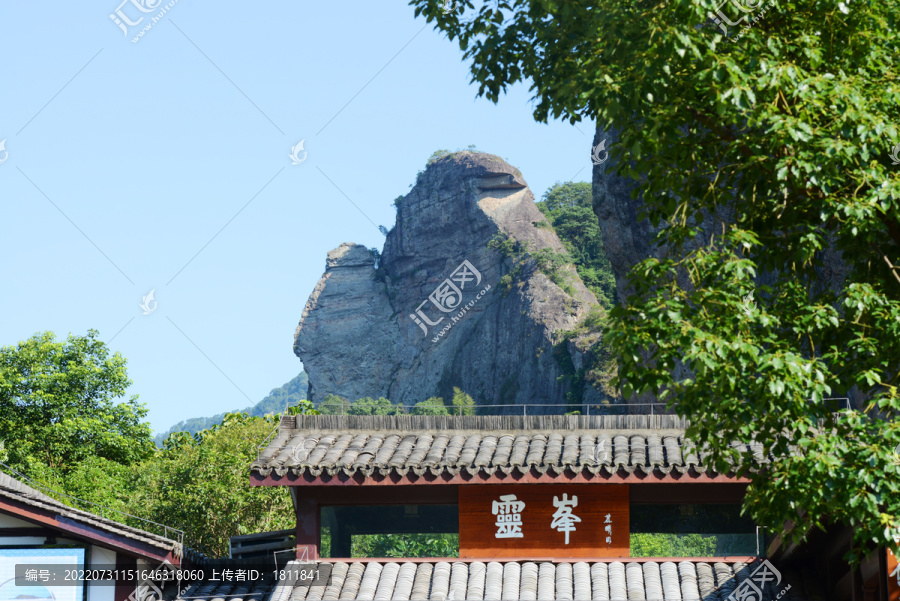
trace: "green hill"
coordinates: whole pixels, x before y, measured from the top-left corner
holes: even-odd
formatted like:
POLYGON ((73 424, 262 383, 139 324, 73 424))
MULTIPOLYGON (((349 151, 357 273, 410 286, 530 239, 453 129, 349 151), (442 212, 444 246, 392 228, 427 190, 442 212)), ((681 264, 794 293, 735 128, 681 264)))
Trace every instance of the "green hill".
MULTIPOLYGON (((282 413, 288 404, 294 404, 306 398, 307 386, 307 377, 304 371, 282 386, 274 389, 256 405, 240 410, 252 416, 261 416, 271 413, 282 413)), ((221 422, 228 411, 209 417, 197 417, 182 421, 171 427, 168 431, 155 435, 156 446, 161 446, 164 440, 172 433, 182 431, 193 433, 209 428, 221 422)))

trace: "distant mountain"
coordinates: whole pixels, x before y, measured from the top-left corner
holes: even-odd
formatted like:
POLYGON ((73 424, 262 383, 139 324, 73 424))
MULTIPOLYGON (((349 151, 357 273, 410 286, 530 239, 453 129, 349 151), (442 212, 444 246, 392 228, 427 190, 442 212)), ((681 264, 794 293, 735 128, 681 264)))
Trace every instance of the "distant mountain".
MULTIPOLYGON (((242 412, 255 416, 261 416, 271 413, 282 413, 288 404, 294 404, 306 398, 307 386, 307 376, 305 372, 301 372, 300 374, 279 388, 274 389, 256 405, 243 409, 242 412)), ((166 438, 172 433, 182 431, 193 433, 209 428, 221 422, 228 411, 211 417, 197 417, 182 421, 172 427, 164 433, 158 434, 155 438, 156 446, 161 446, 166 438)))

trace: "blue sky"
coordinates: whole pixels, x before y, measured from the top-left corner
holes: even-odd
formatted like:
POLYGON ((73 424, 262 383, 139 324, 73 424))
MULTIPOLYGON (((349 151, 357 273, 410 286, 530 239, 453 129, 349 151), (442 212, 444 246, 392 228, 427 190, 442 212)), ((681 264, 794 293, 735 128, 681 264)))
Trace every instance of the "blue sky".
POLYGON ((589 181, 592 124, 534 123, 528 90, 520 85, 495 105, 477 97, 457 44, 436 32, 405 3, 276 1, 260 4, 179 0, 135 43, 133 37, 168 5, 157 0, 92 0, 76 3, 32 3, 19 0, 0 3, 0 33, 5 57, 0 63, 0 136, 6 151, 0 153, 0 237, 3 241, 0 313, 0 345, 12 345, 38 331, 84 334, 91 327, 127 358, 132 392, 148 405, 153 429, 160 431, 183 419, 249 406, 300 372, 302 366, 292 351, 293 333, 307 298, 323 272, 326 252, 346 241, 382 248, 384 238, 376 226, 394 224, 393 198, 405 193, 433 150, 476 146, 519 167, 537 197, 556 181, 589 181), (154 288, 157 310, 143 316, 139 303, 154 288), (291 166, 290 149, 303 139, 306 160, 291 166), (132 23, 126 35, 109 16, 118 10, 132 23))

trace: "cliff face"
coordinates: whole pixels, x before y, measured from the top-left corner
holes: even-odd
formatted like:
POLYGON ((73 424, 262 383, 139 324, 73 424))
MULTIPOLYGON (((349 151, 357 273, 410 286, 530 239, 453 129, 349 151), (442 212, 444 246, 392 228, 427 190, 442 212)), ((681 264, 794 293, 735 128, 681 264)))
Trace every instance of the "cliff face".
MULTIPOLYGON (((396 225, 388 235, 377 270, 372 255, 362 245, 344 244, 327 254, 326 271, 307 302, 295 335, 294 352, 302 361, 309 378, 309 399, 319 403, 327 393, 350 399, 381 396, 409 405, 433 396, 449 397, 456 385, 482 404, 564 404, 568 387, 561 364, 580 365, 584 357, 575 344, 562 345, 553 352, 561 331, 573 329, 597 301, 569 266, 570 296, 529 262, 515 273, 510 287, 500 279, 513 269, 513 261, 487 245, 499 233, 539 249, 565 250, 552 231, 534 226, 544 219, 519 171, 493 155, 463 151, 433 162, 399 204, 396 225)), ((597 401, 599 395, 588 385, 586 398, 597 401)))

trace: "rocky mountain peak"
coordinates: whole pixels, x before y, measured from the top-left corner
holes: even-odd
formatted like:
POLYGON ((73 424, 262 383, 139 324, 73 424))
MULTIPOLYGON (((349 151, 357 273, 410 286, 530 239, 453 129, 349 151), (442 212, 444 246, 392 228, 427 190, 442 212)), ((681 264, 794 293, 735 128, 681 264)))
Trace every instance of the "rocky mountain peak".
POLYGON ((325 272, 308 300, 295 335, 294 349, 309 376, 309 398, 317 403, 328 393, 351 399, 382 396, 410 405, 432 396, 450 397, 456 385, 474 397, 479 404, 565 404, 570 385, 560 377, 583 359, 573 345, 558 345, 561 332, 573 329, 597 301, 570 266, 565 268, 566 291, 556 284, 520 251, 516 256, 488 247, 494 238, 519 241, 518 248, 562 252, 563 245, 551 229, 536 225, 545 221, 520 171, 492 154, 462 151, 431 161, 408 194, 397 201, 397 222, 388 234, 377 270, 373 256, 364 246, 345 243, 328 253, 325 272))

